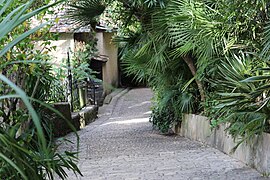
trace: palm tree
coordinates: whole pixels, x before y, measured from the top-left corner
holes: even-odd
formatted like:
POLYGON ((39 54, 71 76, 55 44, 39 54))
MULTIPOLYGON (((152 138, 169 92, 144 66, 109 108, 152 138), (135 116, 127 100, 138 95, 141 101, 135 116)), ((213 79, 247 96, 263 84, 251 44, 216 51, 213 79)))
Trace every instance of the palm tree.
MULTIPOLYGON (((218 86, 219 91, 227 93, 232 89, 224 86, 229 85, 241 85, 242 89, 238 87, 239 92, 244 90, 246 84, 237 82, 243 79, 241 72, 238 79, 229 82, 230 76, 237 75, 232 64, 237 65, 237 63, 231 63, 227 64, 228 60, 234 62, 235 57, 241 57, 242 53, 251 56, 248 60, 253 68, 259 67, 263 58, 257 58, 255 54, 260 54, 269 60, 269 39, 270 35, 269 16, 269 3, 262 1, 239 1, 223 0, 219 1, 209 0, 204 1, 198 0, 181 0, 159 1, 155 4, 151 1, 125 1, 119 0, 128 12, 127 24, 132 22, 130 17, 134 17, 136 23, 141 25, 134 31, 129 31, 116 39, 117 42, 122 45, 122 63, 125 68, 127 73, 142 81, 147 81, 154 89, 158 93, 158 102, 170 102, 166 100, 172 98, 175 101, 174 97, 187 92, 190 86, 193 95, 197 93, 194 90, 194 83, 200 95, 201 102, 204 102, 208 96, 207 92, 211 92, 218 96, 216 92, 218 86), (180 89, 177 95, 171 96, 176 89, 180 89), (222 68, 227 68, 228 71, 222 74, 222 68), (209 83, 218 80, 219 84, 209 83), (177 72, 174 68, 179 68, 177 72), (228 84, 223 82, 228 80, 228 84), (225 77, 227 73, 229 77, 225 77), (213 85, 209 87, 205 85, 213 85)), ((236 105, 230 104, 229 109, 237 109, 236 105)), ((238 99, 232 93, 231 100, 238 99)), ((249 87, 249 92, 257 89, 249 87)), ((178 110, 183 108, 178 103, 178 110)), ((241 121, 232 122, 232 125, 241 121)), ((177 108, 173 113, 178 113, 177 108)), ((164 107, 166 103, 161 103, 164 107)), ((242 63, 245 61, 240 58, 242 63)))
POLYGON ((265 13, 265 2, 256 2, 256 3, 237 1, 232 2, 227 0, 218 1, 178 0, 171 0, 166 9, 169 29, 169 34, 174 55, 182 58, 188 66, 194 77, 196 77, 196 82, 201 94, 201 100, 204 101, 205 95, 203 84, 199 79, 203 79, 207 73, 206 70, 212 64, 218 63, 224 59, 224 55, 232 51, 237 53, 237 49, 253 51, 260 46, 258 42, 260 28, 264 23, 264 18, 258 19, 258 15, 265 13), (257 18, 257 25, 251 20, 257 18), (249 24, 244 28, 242 24, 249 24), (253 37, 255 32, 258 37, 253 37), (256 8, 251 8, 251 6, 256 8))

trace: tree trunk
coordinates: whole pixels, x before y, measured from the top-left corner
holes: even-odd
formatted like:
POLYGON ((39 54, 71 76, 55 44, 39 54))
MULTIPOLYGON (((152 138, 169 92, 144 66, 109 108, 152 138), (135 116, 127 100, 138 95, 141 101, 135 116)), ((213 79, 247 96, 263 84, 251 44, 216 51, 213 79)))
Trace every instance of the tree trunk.
MULTIPOLYGON (((197 73, 196 67, 195 67, 193 59, 188 55, 187 55, 183 57, 183 59, 188 66, 191 72, 194 77, 196 76, 196 71, 197 73)), ((201 101, 204 102, 205 100, 205 95, 204 88, 202 82, 197 79, 195 79, 196 83, 198 87, 201 98, 201 101)))

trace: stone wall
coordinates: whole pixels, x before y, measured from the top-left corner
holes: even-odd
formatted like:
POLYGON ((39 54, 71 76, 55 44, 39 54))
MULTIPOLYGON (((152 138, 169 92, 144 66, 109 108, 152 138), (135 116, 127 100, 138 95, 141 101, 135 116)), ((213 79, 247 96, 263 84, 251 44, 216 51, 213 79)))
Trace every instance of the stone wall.
POLYGON ((262 135, 255 138, 250 142, 241 144, 234 152, 232 150, 237 144, 229 134, 225 132, 226 126, 224 125, 220 125, 219 128, 211 130, 210 122, 207 117, 190 114, 186 114, 183 119, 180 130, 179 134, 185 137, 202 142, 216 148, 225 153, 230 155, 235 158, 240 160, 246 164, 256 169, 260 172, 264 174, 270 174, 270 134, 264 133, 262 135))
POLYGON ((98 107, 94 105, 90 105, 92 106, 88 106, 84 108, 79 112, 80 118, 80 128, 83 128, 88 124, 94 121, 97 117, 98 111, 98 107))
POLYGON ((52 126, 52 130, 55 137, 58 137, 63 136, 71 132, 72 132, 72 130, 69 124, 69 123, 73 125, 76 130, 79 130, 80 126, 80 124, 78 120, 78 118, 72 118, 71 113, 70 107, 69 103, 65 102, 60 102, 62 103, 56 103, 52 105, 55 110, 59 112, 57 113, 56 113, 49 109, 44 109, 44 111, 42 114, 43 118, 44 118, 49 121, 50 125, 52 126), (58 113, 63 114, 61 115, 65 118, 60 117, 58 113))
POLYGON ((78 130, 85 127, 88 124, 92 122, 97 118, 98 108, 98 107, 94 105, 88 106, 84 108, 80 111, 75 113, 71 113, 70 107, 69 103, 65 102, 60 102, 62 103, 56 103, 52 105, 58 112, 62 114, 65 119, 64 119, 54 112, 48 109, 44 109, 43 114, 43 118, 45 118, 50 121, 50 122, 52 126, 52 130, 55 137, 60 137, 65 135, 73 131, 70 126, 69 123, 74 126, 75 129, 78 130))

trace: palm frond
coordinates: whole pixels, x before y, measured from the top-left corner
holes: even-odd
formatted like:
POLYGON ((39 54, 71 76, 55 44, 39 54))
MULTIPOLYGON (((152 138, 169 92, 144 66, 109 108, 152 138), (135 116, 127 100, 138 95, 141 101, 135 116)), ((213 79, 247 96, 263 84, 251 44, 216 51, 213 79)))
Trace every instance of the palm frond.
POLYGON ((263 44, 264 46, 262 52, 261 52, 264 57, 268 59, 266 60, 270 60, 270 22, 268 22, 265 28, 264 33, 264 40, 263 44))
POLYGON ((96 23, 97 20, 95 18, 100 15, 104 12, 105 8, 104 2, 101 0, 85 0, 79 1, 81 0, 77 0, 74 2, 69 4, 69 8, 67 10, 67 15, 66 17, 72 22, 77 25, 82 26, 90 25, 94 23, 96 23))
MULTIPOLYGON (((42 7, 33 11, 26 13, 28 8, 31 6, 34 1, 35 0, 32 0, 15 9, 7 15, 5 17, 0 23, 1 30, 0 39, 0 40, 20 24, 34 16, 39 13, 61 2, 63 2, 63 0, 58 1, 55 3, 50 4, 42 7)), ((46 25, 46 23, 44 23, 39 26, 27 31, 26 31, 15 39, 4 48, 0 50, 0 57, 4 55, 8 50, 28 36, 34 33, 46 25)), ((0 13, 4 13, 10 3, 12 3, 12 0, 8 0, 5 4, 5 6, 0 9, 0 13)))

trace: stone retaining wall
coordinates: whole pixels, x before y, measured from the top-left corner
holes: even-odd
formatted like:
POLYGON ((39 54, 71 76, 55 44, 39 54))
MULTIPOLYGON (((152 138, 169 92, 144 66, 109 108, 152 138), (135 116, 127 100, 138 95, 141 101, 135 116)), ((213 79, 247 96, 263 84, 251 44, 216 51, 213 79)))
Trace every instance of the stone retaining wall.
POLYGON ((270 171, 270 134, 265 133, 261 136, 256 137, 252 142, 242 144, 237 148, 235 152, 232 152, 232 150, 236 145, 233 139, 229 134, 224 131, 226 127, 222 125, 217 129, 211 130, 210 126, 210 122, 207 117, 196 115, 190 114, 186 114, 183 119, 180 130, 179 134, 185 137, 205 143, 211 146, 216 148, 225 153, 230 155, 235 158, 240 160, 246 164, 256 169, 260 172, 264 174, 269 175, 270 171))
POLYGON ((94 121, 97 117, 98 111, 98 107, 93 105, 92 106, 88 106, 84 108, 79 112, 80 118, 80 128, 84 128, 86 125, 94 121))
POLYGON ((72 113, 71 112, 69 103, 65 102, 60 102, 62 103, 56 103, 52 105, 55 109, 65 117, 65 119, 64 119, 54 112, 48 109, 44 109, 43 116, 51 122, 53 133, 55 137, 60 137, 72 132, 71 128, 68 124, 68 122, 73 125, 76 130, 80 130, 80 129, 85 127, 88 124, 92 122, 97 118, 98 108, 96 105, 91 105, 84 108, 78 112, 72 113))

